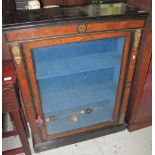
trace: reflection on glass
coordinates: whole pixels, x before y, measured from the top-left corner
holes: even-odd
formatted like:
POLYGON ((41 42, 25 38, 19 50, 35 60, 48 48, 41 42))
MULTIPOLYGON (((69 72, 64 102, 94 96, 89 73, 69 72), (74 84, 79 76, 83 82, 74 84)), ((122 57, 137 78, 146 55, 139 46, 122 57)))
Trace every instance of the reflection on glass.
POLYGON ((124 14, 126 10, 126 4, 124 3, 113 3, 109 4, 102 4, 100 8, 101 8, 102 12, 103 11, 105 12, 102 14, 107 15, 122 14, 124 14))
POLYGON ((92 16, 98 15, 102 16, 113 15, 117 15, 124 14, 126 11, 127 5, 124 3, 110 3, 106 4, 94 5, 89 5, 87 6, 89 11, 89 14, 92 14, 92 16))
POLYGON ((48 135, 50 135, 81 128, 113 120, 113 114, 118 85, 121 63, 122 56, 124 44, 124 36, 119 38, 115 38, 98 40, 87 41, 61 45, 38 48, 34 48, 32 51, 34 65, 36 77, 38 85, 39 93, 44 115, 45 116, 46 126, 48 135))

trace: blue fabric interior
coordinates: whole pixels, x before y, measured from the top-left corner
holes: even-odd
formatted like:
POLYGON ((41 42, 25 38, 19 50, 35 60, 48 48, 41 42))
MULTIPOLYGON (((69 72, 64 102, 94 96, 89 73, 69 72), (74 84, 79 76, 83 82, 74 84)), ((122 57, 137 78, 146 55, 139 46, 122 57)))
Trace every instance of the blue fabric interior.
POLYGON ((124 37, 120 37, 122 38, 117 38, 87 41, 61 45, 44 47, 42 48, 36 48, 32 49, 32 53, 36 77, 38 85, 40 98, 44 115, 46 119, 46 117, 54 115, 58 118, 56 121, 46 123, 47 132, 49 135, 63 132, 97 124, 103 122, 111 120, 113 115, 114 107, 118 84, 124 44, 124 37), (84 108, 90 108, 94 109, 92 113, 83 115, 79 114, 79 111, 84 108), (75 124, 69 120, 69 116, 74 113, 78 114, 78 120, 75 124))

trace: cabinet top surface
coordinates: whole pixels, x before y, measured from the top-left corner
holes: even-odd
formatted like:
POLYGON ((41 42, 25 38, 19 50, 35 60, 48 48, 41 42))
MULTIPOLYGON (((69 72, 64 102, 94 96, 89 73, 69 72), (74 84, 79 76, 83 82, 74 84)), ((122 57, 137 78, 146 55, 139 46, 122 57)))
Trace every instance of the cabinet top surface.
POLYGON ((81 6, 65 7, 56 8, 32 10, 26 11, 28 10, 16 11, 4 12, 3 15, 3 29, 17 28, 34 26, 41 25, 55 24, 66 23, 70 22, 95 20, 108 21, 116 21, 121 20, 142 18, 146 17, 147 13, 145 12, 132 7, 125 3, 108 3, 104 4, 85 5, 81 6))

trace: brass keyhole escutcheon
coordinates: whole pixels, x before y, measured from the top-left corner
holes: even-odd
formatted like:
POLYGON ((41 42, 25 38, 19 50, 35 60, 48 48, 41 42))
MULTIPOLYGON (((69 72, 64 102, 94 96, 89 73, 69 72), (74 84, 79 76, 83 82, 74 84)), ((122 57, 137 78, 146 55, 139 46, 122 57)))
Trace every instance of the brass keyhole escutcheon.
POLYGON ((77 28, 77 29, 79 33, 83 33, 87 31, 87 26, 84 24, 80 24, 77 28))

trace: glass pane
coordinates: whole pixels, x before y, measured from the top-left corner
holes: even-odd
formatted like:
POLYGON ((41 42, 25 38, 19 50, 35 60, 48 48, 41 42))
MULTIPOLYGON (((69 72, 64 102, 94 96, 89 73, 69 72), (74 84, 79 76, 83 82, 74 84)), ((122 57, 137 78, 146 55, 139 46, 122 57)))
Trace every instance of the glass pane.
POLYGON ((38 85, 39 93, 43 111, 45 118, 47 131, 48 135, 60 133, 93 125, 108 121, 112 121, 115 102, 117 90, 120 71, 122 55, 123 51, 124 43, 124 36, 119 38, 115 38, 98 40, 87 41, 61 45, 38 48, 32 49, 32 53, 36 77, 38 85))

